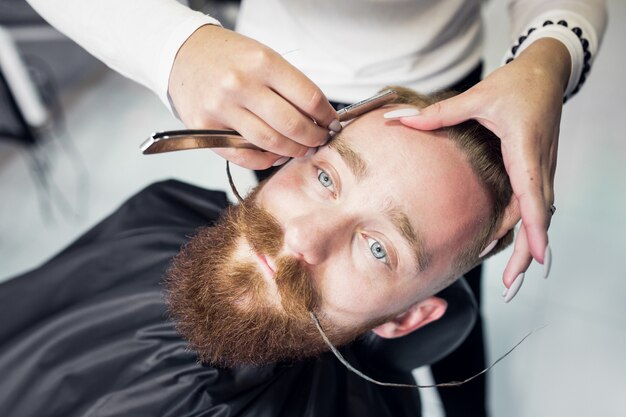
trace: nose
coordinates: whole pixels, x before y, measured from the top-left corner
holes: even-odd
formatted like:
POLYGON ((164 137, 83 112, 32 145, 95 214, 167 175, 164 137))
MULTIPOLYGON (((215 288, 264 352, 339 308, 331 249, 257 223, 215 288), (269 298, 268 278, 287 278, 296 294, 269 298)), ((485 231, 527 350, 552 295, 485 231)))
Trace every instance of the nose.
POLYGON ((334 253, 338 253, 342 246, 349 244, 353 228, 353 223, 350 217, 345 214, 331 208, 317 209, 290 219, 286 225, 284 238, 285 248, 288 254, 302 260, 311 265, 318 265, 325 261, 334 253))

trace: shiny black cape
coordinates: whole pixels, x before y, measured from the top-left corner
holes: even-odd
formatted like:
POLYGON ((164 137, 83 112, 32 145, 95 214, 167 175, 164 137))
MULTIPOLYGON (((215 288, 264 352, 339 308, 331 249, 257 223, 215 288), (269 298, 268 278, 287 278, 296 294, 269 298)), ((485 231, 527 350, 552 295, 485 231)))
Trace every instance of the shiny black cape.
MULTIPOLYGON (((119 209, 43 266, 0 285, 0 416, 32 417, 111 416, 325 416, 419 416, 419 396, 416 390, 377 387, 350 373, 330 354, 294 364, 274 364, 258 368, 223 369, 200 364, 167 318, 161 281, 169 262, 197 227, 213 223, 228 203, 224 193, 206 190, 176 181, 166 181, 150 186, 129 200, 119 209)), ((375 336, 369 336, 341 350, 349 361, 372 376, 396 382, 411 382, 410 369, 433 358, 433 351, 421 352, 419 344, 412 347, 404 359, 401 350, 389 356, 375 336), (378 360, 382 353, 389 361, 378 360)), ((439 356, 456 345, 470 323, 466 320, 461 322, 444 343, 446 349, 434 346, 439 356)))

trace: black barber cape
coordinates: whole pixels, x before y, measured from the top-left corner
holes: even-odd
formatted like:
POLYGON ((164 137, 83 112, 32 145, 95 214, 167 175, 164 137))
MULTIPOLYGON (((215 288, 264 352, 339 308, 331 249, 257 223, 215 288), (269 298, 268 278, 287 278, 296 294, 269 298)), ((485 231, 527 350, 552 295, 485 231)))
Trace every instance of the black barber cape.
MULTIPOLYGON (((148 187, 130 199, 115 212, 43 266, 0 285, 0 417, 143 416, 321 416, 420 416, 417 390, 378 387, 349 372, 329 353, 312 360, 288 364, 274 364, 258 368, 222 369, 199 363, 167 318, 162 291, 162 279, 169 262, 197 227, 214 222, 228 203, 224 193, 210 191, 175 181, 166 181, 148 187)), ((352 364, 376 377, 397 382, 412 382, 410 373, 380 372, 363 352, 363 340, 341 350, 352 364)))

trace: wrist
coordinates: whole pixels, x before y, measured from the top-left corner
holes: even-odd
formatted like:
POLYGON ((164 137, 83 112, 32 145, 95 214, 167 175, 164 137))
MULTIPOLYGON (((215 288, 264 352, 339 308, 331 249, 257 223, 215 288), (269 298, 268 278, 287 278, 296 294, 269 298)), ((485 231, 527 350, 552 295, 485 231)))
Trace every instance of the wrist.
MULTIPOLYGON (((531 23, 513 45, 506 55, 504 60, 507 64, 522 55, 524 51, 534 45, 533 49, 540 49, 534 44, 548 38, 559 42, 569 52, 570 71, 564 94, 563 103, 576 94, 587 79, 598 43, 593 29, 586 24, 585 19, 575 13, 562 10, 555 10, 543 14, 531 23)), ((555 57, 556 61, 561 57, 555 57)))
POLYGON ((524 62, 531 67, 533 71, 549 76, 561 89, 561 93, 565 94, 570 80, 572 65, 572 60, 568 48, 559 40, 549 37, 544 37, 536 40, 527 46, 519 55, 515 60, 524 62))

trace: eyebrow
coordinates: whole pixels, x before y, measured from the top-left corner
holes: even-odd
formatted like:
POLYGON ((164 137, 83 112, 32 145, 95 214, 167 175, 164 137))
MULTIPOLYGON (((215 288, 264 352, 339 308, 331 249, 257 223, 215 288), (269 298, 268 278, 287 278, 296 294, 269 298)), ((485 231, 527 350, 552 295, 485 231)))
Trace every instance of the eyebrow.
POLYGON ((418 268, 418 272, 423 272, 428 266, 430 262, 430 257, 426 252, 424 242, 412 226, 408 216, 399 208, 389 203, 385 213, 391 220, 397 230, 408 242, 413 252, 418 268))
POLYGON ((355 151, 351 148, 343 138, 343 134, 339 133, 328 143, 328 146, 336 150, 357 180, 362 180, 367 175, 368 171, 367 164, 363 158, 355 151))
MULTIPOLYGON (((418 271, 422 272, 428 267, 430 260, 430 255, 426 254, 424 242, 421 237, 412 226, 409 218, 404 211, 390 201, 388 201, 384 213, 389 218, 396 229, 404 238, 412 249, 415 260, 418 266, 418 271)), ((333 138, 328 144, 328 146, 335 149, 357 180, 362 180, 368 173, 368 165, 359 153, 352 149, 344 139, 341 133, 333 138)))

